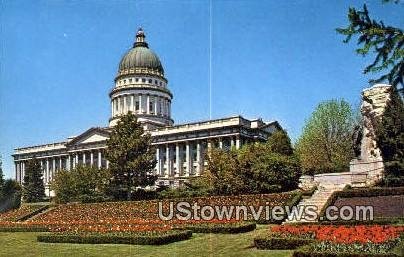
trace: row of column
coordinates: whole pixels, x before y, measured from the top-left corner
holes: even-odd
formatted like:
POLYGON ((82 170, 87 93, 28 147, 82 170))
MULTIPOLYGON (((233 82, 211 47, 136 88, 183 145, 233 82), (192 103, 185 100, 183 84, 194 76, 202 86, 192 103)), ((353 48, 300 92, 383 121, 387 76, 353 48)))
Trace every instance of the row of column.
POLYGON ((167 144, 160 145, 156 145, 156 156, 157 162, 155 170, 157 175, 168 178, 169 177, 178 177, 182 176, 186 177, 191 176, 197 176, 201 175, 206 164, 205 155, 208 150, 213 147, 217 147, 222 149, 226 148, 229 149, 233 147, 237 149, 242 145, 239 137, 229 136, 231 137, 221 137, 216 140, 198 140, 167 144))
MULTIPOLYGON (((51 181, 57 171, 63 169, 69 170, 76 167, 77 165, 94 166, 100 168, 104 167, 108 167, 108 162, 105 158, 102 150, 83 151, 76 152, 66 155, 55 156, 43 158, 37 158, 40 162, 43 171, 43 175, 44 183, 47 184, 51 181)), ((25 175, 26 161, 15 161, 15 177, 18 182, 22 183, 25 175)))
POLYGON ((170 100, 166 98, 158 96, 152 96, 148 94, 136 94, 132 95, 126 95, 115 97, 112 101, 112 115, 113 117, 117 115, 124 114, 128 113, 130 111, 136 114, 151 114, 170 117, 170 100))

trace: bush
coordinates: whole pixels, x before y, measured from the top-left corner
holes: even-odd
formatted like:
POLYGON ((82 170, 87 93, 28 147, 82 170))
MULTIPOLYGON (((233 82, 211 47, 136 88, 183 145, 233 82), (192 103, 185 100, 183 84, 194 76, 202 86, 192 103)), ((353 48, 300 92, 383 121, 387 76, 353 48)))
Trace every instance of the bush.
POLYGON ((68 243, 91 244, 125 244, 148 245, 159 245, 166 244, 179 241, 186 240, 192 237, 192 231, 186 230, 184 231, 154 232, 142 233, 73 233, 54 233, 39 235, 37 237, 37 242, 56 243, 68 243))
POLYGON ((220 224, 210 223, 206 223, 191 225, 186 225, 180 228, 181 229, 191 230, 192 232, 197 233, 211 233, 232 234, 249 232, 255 230, 257 224, 253 223, 246 222, 244 223, 226 223, 220 224))
POLYGON ((24 226, 20 224, 16 224, 14 225, 0 226, 0 232, 48 232, 49 230, 49 228, 42 226, 24 226))
POLYGON ((323 242, 309 245, 304 247, 294 252, 293 257, 397 257, 397 255, 389 252, 394 248, 398 241, 389 241, 381 244, 366 243, 368 244, 336 244, 329 242, 323 242))
POLYGON ((335 192, 330 196, 320 212, 319 217, 323 217, 325 222, 326 220, 325 211, 329 206, 333 205, 338 198, 342 198, 363 197, 374 197, 381 196, 400 195, 404 195, 404 187, 399 187, 393 188, 395 187, 387 188, 369 188, 353 189, 347 190, 347 186, 341 191, 337 191, 335 192))
POLYGON ((299 247, 313 243, 316 241, 312 239, 298 238, 292 238, 294 237, 289 238, 275 237, 269 236, 267 237, 258 237, 254 239, 254 246, 258 249, 279 250, 284 250, 295 249, 299 247))

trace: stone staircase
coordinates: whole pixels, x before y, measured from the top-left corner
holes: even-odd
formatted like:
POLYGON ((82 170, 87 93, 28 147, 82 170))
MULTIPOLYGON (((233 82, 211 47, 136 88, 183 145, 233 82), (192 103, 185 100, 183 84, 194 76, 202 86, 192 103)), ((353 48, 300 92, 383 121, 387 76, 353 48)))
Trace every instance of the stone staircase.
MULTIPOLYGON (((345 186, 345 184, 319 184, 316 190, 311 197, 307 198, 303 198, 295 207, 299 210, 303 210, 309 206, 312 208, 311 211, 315 209, 318 216, 326 203, 332 194, 336 191, 341 191, 345 186)), ((297 213, 302 214, 301 217, 292 213, 287 218, 284 223, 305 222, 314 222, 318 221, 318 217, 315 220, 311 217, 305 217, 304 211, 297 213)))

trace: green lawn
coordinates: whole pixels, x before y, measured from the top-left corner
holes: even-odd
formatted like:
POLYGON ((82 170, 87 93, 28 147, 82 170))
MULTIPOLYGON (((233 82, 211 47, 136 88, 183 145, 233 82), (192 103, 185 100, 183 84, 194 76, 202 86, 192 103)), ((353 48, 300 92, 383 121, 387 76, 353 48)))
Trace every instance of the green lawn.
POLYGON ((97 245, 83 244, 62 244, 40 243, 36 241, 36 236, 40 233, 0 233, 0 256, 10 256, 14 257, 19 256, 76 256, 150 256, 260 256, 283 257, 290 257, 293 251, 274 251, 258 250, 252 247, 253 238, 260 233, 265 232, 267 226, 260 226, 257 230, 248 233, 238 234, 194 234, 191 239, 184 241, 161 246, 114 245, 106 244, 97 245))

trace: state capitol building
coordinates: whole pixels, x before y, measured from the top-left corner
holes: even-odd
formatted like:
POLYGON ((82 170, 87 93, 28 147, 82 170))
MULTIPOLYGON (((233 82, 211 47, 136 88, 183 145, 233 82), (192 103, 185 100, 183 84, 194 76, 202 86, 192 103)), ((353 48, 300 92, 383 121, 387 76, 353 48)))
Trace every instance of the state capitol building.
POLYGON ((114 82, 114 87, 109 94, 111 106, 111 116, 108 127, 92 127, 77 136, 68 138, 61 142, 16 148, 13 155, 15 166, 15 177, 19 184, 23 182, 26 161, 36 157, 40 162, 43 169, 43 177, 47 195, 51 195, 49 184, 56 172, 61 169, 70 169, 80 165, 91 165, 99 167, 108 167, 108 162, 105 158, 106 139, 107 141, 111 128, 116 124, 121 115, 132 112, 143 125, 145 130, 152 135, 153 144, 156 148, 156 154, 157 164, 154 171, 159 177, 156 185, 180 186, 188 177, 201 175, 207 163, 204 158, 206 150, 211 147, 217 147, 227 149, 233 147, 237 148, 246 143, 257 141, 265 141, 270 134, 277 130, 282 129, 277 121, 266 123, 260 119, 250 120, 239 116, 182 124, 175 124, 171 116, 171 105, 173 96, 168 87, 168 81, 164 74, 164 70, 159 58, 149 47, 143 30, 139 28, 134 45, 122 58, 114 82))

